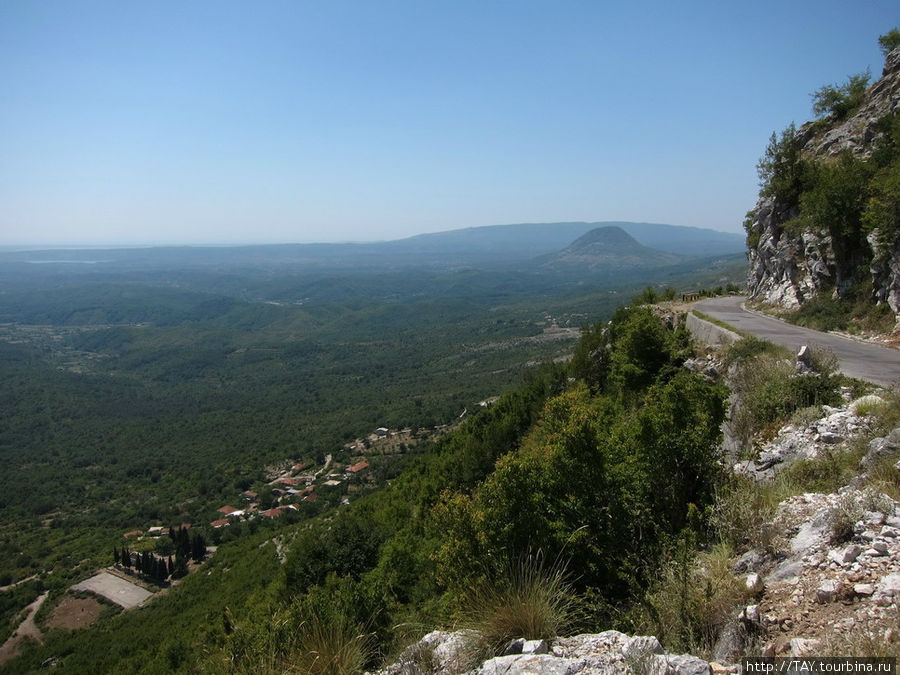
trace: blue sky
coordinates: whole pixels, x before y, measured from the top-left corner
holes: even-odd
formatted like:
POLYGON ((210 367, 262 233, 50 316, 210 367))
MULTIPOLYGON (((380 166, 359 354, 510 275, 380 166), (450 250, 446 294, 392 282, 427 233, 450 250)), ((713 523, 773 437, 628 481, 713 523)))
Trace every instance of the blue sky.
POLYGON ((789 0, 744 2, 672 2, 393 0, 258 2, 93 2, 69 0, 4 0, 0 5, 0 245, 298 242, 390 239, 431 231, 516 222, 627 220, 657 222, 738 231, 758 192, 755 165, 773 131, 810 119, 810 92, 868 68, 877 79, 883 64, 876 37, 900 24, 898 0, 789 0))

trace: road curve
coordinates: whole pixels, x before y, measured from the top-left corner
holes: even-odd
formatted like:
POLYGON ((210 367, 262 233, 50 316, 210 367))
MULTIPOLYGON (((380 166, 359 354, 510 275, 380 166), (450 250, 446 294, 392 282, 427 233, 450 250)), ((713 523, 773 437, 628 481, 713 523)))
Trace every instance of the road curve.
POLYGON ((845 375, 888 387, 896 387, 900 382, 900 351, 874 344, 855 341, 851 339, 796 326, 743 309, 741 305, 747 298, 742 296, 727 296, 700 301, 694 305, 696 310, 727 323, 737 329, 785 347, 796 353, 802 345, 823 347, 832 351, 839 360, 840 371, 845 375))

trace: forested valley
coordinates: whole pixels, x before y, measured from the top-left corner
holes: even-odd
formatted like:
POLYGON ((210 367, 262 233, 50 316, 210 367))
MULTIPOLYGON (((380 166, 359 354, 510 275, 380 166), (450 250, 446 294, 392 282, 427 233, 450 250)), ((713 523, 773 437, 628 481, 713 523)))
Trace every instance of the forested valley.
MULTIPOLYGON (((743 260, 726 256, 615 279, 468 268, 286 273, 195 268, 95 274, 84 265, 71 275, 65 265, 6 265, 0 297, 0 581, 4 615, 12 627, 21 607, 49 590, 40 623, 72 584, 113 563, 126 531, 189 524, 215 547, 201 574, 190 574, 139 611, 121 613, 109 605, 96 626, 85 631, 51 630, 8 667, 28 670, 50 659, 69 672, 131 668, 140 672, 220 672, 225 661, 238 670, 259 672, 263 662, 295 657, 299 648, 291 629, 317 616, 335 629, 365 634, 368 664, 397 650, 419 628, 456 620, 471 602, 470 591, 498 581, 514 565, 582 561, 566 575, 589 602, 579 609, 579 622, 595 623, 647 579, 649 567, 710 499, 711 450, 723 411, 722 392, 678 370, 689 348, 685 335, 665 330, 646 310, 619 311, 604 338, 618 347, 598 358, 599 337, 608 319, 634 295, 723 285, 741 279, 743 260), (348 467, 361 458, 350 446, 377 428, 409 430, 419 442, 365 455, 370 470, 301 500, 280 519, 249 519, 212 529, 220 505, 240 503, 242 491, 263 495, 268 507, 286 499, 271 493, 272 468, 287 464, 318 469, 348 467), (690 418, 692 438, 666 434, 690 418), (615 527, 582 527, 600 513, 615 527), (671 473, 658 471, 659 462, 674 462, 671 473), (642 522, 640 537, 627 528, 642 522)), ((165 556, 166 544, 141 544, 165 556)))

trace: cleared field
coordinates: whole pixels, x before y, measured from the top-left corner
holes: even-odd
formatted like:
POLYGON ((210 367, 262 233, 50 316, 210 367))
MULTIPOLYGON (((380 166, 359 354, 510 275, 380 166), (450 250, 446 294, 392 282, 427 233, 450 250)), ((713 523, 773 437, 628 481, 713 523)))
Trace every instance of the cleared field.
POLYGON ((103 605, 94 598, 77 598, 67 595, 53 611, 47 622, 49 628, 61 628, 71 630, 86 628, 93 624, 102 613, 103 605))
POLYGON ((73 590, 92 592, 105 598, 119 605, 125 609, 131 609, 141 605, 154 594, 137 585, 106 572, 100 572, 94 576, 72 587, 73 590))

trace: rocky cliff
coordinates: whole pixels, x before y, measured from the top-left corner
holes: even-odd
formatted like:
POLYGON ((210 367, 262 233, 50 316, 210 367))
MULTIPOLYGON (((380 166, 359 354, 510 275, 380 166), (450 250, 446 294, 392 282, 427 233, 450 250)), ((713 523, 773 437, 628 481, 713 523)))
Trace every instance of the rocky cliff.
MULTIPOLYGON (((795 189, 773 190, 764 185, 759 200, 746 221, 749 260, 748 289, 752 299, 791 309, 822 292, 842 297, 854 286, 868 290, 868 280, 872 285, 872 300, 878 303, 887 302, 895 313, 900 313, 900 237, 894 228, 872 226, 863 213, 871 204, 871 194, 851 194, 857 201, 862 217, 848 223, 850 208, 842 204, 837 190, 820 189, 815 199, 804 199, 802 192, 810 189, 811 177, 820 167, 834 166, 842 161, 862 160, 859 164, 871 177, 880 172, 897 183, 895 160, 875 167, 872 157, 879 147, 895 142, 897 125, 892 123, 900 114, 900 47, 887 54, 882 77, 867 89, 860 105, 852 112, 842 117, 834 113, 801 126, 790 138, 799 152, 795 155, 796 164, 805 163, 807 174, 796 179, 795 189), (834 222, 825 223, 818 214, 824 211, 835 215, 834 222), (825 209, 812 208, 824 204, 825 209)), ((793 171, 797 168, 777 164, 781 157, 769 165, 771 171, 793 171)), ((891 202, 887 206, 896 222, 898 204, 891 202)))

